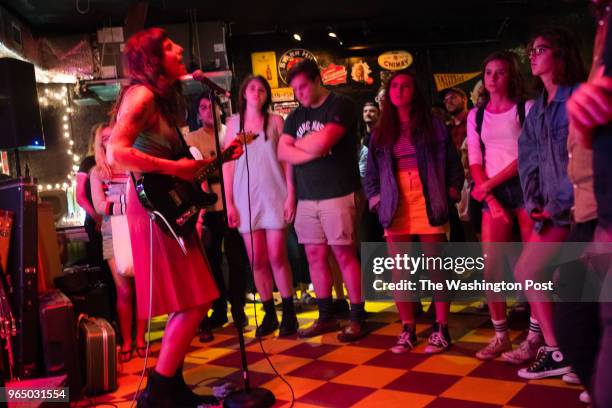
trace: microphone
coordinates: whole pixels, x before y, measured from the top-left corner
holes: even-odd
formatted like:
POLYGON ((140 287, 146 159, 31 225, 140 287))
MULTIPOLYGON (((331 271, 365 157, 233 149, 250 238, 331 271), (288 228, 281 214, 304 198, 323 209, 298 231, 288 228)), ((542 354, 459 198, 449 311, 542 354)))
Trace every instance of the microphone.
POLYGON ((196 70, 191 74, 189 74, 183 77, 183 79, 192 79, 196 81, 200 82, 204 84, 214 91, 215 93, 220 94, 229 98, 231 96, 230 92, 224 89, 218 85, 204 74, 201 70, 196 70))

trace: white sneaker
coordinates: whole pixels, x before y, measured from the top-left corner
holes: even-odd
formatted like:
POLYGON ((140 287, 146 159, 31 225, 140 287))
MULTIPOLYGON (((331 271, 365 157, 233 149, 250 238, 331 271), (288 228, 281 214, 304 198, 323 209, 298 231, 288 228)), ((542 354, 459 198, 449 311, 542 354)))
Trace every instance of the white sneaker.
POLYGON ((532 361, 537 355, 539 349, 544 343, 543 336, 539 336, 531 341, 527 339, 520 343, 519 347, 513 350, 502 353, 502 358, 506 361, 510 363, 517 364, 521 364, 532 361))
POLYGON ((565 383, 569 384, 578 385, 582 384, 578 376, 573 372, 566 373, 568 374, 563 375, 562 379, 565 383))
POLYGON ((586 390, 585 390, 580 393, 579 398, 580 401, 585 404, 591 404, 592 400, 589 394, 586 390))

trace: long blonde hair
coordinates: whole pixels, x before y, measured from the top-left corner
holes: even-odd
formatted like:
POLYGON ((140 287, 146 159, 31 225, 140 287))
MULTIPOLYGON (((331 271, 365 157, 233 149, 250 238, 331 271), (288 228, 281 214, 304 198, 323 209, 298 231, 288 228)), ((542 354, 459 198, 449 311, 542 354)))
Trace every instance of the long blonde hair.
POLYGON ((102 180, 110 180, 113 173, 111 167, 108 162, 106 156, 106 146, 110 137, 104 137, 104 130, 110 127, 107 123, 100 123, 94 127, 95 136, 94 145, 94 152, 96 164, 96 168, 102 180))

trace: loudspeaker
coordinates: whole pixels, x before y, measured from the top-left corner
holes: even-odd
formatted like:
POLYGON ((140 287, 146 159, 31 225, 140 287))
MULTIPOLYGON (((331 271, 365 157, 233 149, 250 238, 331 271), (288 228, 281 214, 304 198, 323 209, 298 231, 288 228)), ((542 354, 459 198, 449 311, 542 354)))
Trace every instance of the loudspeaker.
POLYGON ((80 363, 78 358, 77 347, 76 321, 72 302, 59 290, 53 290, 39 296, 40 308, 40 320, 43 350, 46 373, 49 376, 67 374, 71 395, 76 399, 81 393, 83 385, 80 372, 80 363))
POLYGON ((45 148, 41 117, 39 107, 34 70, 34 66, 27 62, 10 58, 0 58, 0 122, 2 126, 0 141, 0 149, 40 150, 45 148))
POLYGON ((38 358, 39 318, 37 285, 38 275, 38 235, 37 187, 35 179, 28 177, 23 177, 0 182, 0 209, 12 211, 14 216, 8 259, 8 271, 9 285, 7 289, 10 293, 12 310, 16 320, 17 334, 13 339, 16 375, 23 378, 30 378, 36 375, 38 358))

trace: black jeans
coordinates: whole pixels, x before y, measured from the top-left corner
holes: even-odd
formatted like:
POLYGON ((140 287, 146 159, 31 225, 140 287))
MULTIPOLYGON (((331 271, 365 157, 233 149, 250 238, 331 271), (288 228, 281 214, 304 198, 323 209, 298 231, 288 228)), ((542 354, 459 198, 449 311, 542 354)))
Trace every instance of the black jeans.
POLYGON ((206 254, 216 283, 220 294, 219 298, 215 300, 212 307, 215 314, 220 313, 227 314, 227 300, 231 303, 233 313, 244 307, 246 288, 246 283, 249 267, 248 258, 242 237, 237 230, 228 228, 222 211, 215 211, 205 213, 204 224, 205 229, 203 240, 206 254), (229 294, 225 282, 222 265, 223 261, 222 257, 223 249, 227 260, 229 276, 229 294))
MULTIPOLYGON (((556 302, 554 310, 554 328, 559 346, 573 369, 590 393, 592 390, 592 383, 601 336, 601 327, 599 317, 599 304, 594 302, 573 302, 556 302)), ((566 242, 591 242, 597 225, 597 220, 572 224, 566 242)), ((586 275, 586 268, 579 260, 562 266, 560 274, 573 273, 572 281, 577 282, 576 274, 586 275)))

